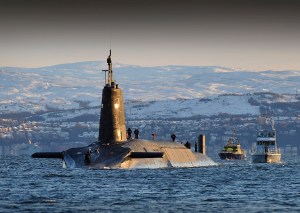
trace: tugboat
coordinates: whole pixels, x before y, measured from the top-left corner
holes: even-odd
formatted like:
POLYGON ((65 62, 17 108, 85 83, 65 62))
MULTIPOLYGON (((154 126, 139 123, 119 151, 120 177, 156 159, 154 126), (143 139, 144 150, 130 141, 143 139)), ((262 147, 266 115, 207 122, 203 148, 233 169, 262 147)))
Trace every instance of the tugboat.
POLYGON ((271 128, 270 130, 266 129, 263 129, 259 130, 257 135, 256 142, 255 146, 252 149, 252 162, 255 163, 280 163, 281 161, 281 155, 280 150, 277 146, 276 137, 276 132, 273 119, 267 119, 266 117, 265 122, 266 124, 270 123, 271 124, 271 128))
POLYGON ((240 144, 235 134, 233 134, 233 136, 229 138, 229 139, 224 147, 224 148, 219 154, 220 159, 223 160, 245 160, 246 158, 246 153, 244 149, 242 149, 240 144))

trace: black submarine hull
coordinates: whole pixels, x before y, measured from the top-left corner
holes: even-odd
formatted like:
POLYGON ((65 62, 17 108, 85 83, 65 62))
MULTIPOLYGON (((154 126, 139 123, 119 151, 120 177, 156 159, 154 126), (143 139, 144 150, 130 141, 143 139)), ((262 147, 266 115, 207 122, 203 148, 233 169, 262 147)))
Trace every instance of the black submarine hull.
POLYGON ((60 153, 36 153, 31 157, 40 158, 58 158, 63 159, 64 164, 68 167, 87 167, 97 169, 104 169, 108 168, 112 169, 149 168, 194 167, 217 165, 208 157, 200 153, 194 153, 183 145, 176 143, 164 141, 155 141, 135 139, 127 139, 126 124, 123 95, 123 91, 115 82, 113 78, 112 62, 111 57, 111 50, 107 60, 108 70, 102 70, 108 73, 105 76, 105 85, 102 91, 102 99, 100 116, 98 141, 93 143, 86 147, 72 148, 60 153))
POLYGON ((63 159, 65 166, 70 168, 83 167, 88 167, 92 169, 125 169, 148 168, 173 168, 190 167, 213 166, 217 164, 208 157, 200 153, 195 153, 181 144, 177 143, 162 141, 156 141, 132 139, 122 143, 102 144, 98 142, 93 143, 85 147, 72 148, 63 152, 51 154, 47 153, 36 153, 31 156, 34 157, 55 158, 63 159))
POLYGON ((64 152, 64 157, 63 159, 67 167, 83 167, 87 166, 94 169, 124 169, 147 168, 172 168, 189 167, 212 166, 217 164, 207 156, 200 153, 195 153, 181 144, 163 141, 156 141, 132 139, 122 143, 103 144, 96 142, 86 147, 74 148, 68 150, 64 152), (89 155, 90 162, 86 162, 87 155, 89 155))

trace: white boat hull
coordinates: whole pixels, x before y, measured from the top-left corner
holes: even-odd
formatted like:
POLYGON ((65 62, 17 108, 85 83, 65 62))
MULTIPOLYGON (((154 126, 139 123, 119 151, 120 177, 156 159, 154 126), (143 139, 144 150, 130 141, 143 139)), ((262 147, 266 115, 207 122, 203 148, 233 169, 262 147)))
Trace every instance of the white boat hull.
POLYGON ((253 154, 252 157, 252 162, 255 163, 280 163, 281 161, 281 154, 279 153, 275 154, 277 153, 268 153, 266 154, 253 154))

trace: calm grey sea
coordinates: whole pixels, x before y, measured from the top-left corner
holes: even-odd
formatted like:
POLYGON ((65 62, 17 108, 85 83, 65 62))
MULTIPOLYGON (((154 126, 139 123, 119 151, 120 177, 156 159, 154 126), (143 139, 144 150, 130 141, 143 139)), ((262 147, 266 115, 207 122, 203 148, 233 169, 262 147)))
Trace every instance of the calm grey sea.
POLYGON ((51 159, 35 159, 24 157, 1 157, 0 172, 0 212, 134 212, 260 212, 300 212, 300 161, 289 161, 279 164, 253 164, 247 161, 235 162, 223 162, 218 166, 212 167, 177 169, 165 169, 115 170, 93 170, 77 168, 73 169, 62 168, 61 160, 51 159))

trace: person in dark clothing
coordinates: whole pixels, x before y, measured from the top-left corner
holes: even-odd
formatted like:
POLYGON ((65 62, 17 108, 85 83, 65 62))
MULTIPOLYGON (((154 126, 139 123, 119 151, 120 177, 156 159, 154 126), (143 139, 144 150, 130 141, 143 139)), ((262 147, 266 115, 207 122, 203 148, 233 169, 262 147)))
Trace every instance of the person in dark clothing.
POLYGON ((86 152, 85 156, 85 160, 84 161, 86 165, 87 165, 91 164, 92 158, 92 151, 90 149, 86 152))
POLYGON ((131 139, 131 135, 132 131, 131 128, 128 128, 127 131, 127 139, 131 139))
POLYGON ((156 140, 157 135, 154 131, 152 134, 152 140, 156 140))
POLYGON ((173 133, 171 136, 173 143, 175 141, 176 137, 177 136, 173 133))
POLYGON ((135 138, 136 139, 138 139, 139 131, 140 130, 136 129, 134 130, 135 138))

